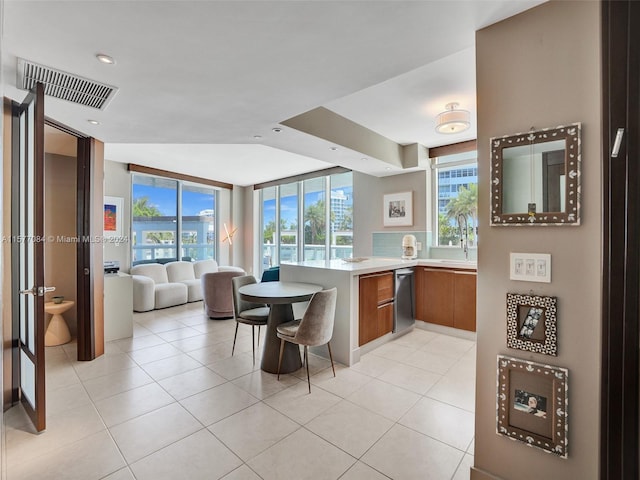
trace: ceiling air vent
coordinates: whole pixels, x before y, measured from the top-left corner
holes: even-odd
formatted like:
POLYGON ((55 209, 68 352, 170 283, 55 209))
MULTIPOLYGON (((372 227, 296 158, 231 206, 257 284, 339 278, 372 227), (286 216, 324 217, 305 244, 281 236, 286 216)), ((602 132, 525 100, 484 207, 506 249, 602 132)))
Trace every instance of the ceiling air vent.
POLYGON ((17 86, 28 91, 38 82, 43 84, 45 94, 53 97, 98 109, 104 109, 116 92, 117 88, 72 74, 34 63, 24 59, 18 58, 17 86))

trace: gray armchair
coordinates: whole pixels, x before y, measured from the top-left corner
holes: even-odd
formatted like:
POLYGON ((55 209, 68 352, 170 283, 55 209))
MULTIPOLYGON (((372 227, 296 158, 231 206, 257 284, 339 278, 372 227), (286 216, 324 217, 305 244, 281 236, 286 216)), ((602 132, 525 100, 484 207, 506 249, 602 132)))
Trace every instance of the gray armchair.
POLYGON ((220 271, 216 272, 205 273, 200 277, 205 310, 208 317, 212 319, 233 318, 234 314, 232 283, 231 279, 235 277, 244 275, 243 271, 220 271))

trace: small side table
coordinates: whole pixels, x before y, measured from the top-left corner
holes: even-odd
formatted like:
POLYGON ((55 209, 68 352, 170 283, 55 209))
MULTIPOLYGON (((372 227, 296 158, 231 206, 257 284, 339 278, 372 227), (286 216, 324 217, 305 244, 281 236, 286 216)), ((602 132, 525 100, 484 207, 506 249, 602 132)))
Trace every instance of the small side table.
POLYGON ((44 306, 44 310, 46 313, 53 314, 45 334, 45 346, 55 346, 65 344, 71 340, 70 332, 62 314, 68 310, 74 305, 74 301, 66 300, 58 304, 51 302, 46 302, 44 306))

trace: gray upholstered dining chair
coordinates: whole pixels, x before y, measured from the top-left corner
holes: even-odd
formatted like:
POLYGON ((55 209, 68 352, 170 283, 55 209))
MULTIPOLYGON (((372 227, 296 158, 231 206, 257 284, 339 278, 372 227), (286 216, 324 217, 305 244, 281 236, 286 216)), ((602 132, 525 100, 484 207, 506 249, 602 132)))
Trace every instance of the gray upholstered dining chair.
POLYGON ((309 392, 311 392, 309 373, 308 346, 314 346, 327 345, 334 377, 335 372, 330 343, 333 332, 337 294, 336 287, 320 291, 314 294, 301 320, 295 320, 280 324, 277 328, 277 335, 281 340, 278 367, 278 380, 280 374, 280 370, 285 341, 304 346, 304 360, 306 367, 309 392))
POLYGON ((239 323, 251 325, 252 329, 252 339, 253 363, 255 366, 255 327, 258 326, 258 348, 260 337, 260 327, 267 324, 269 312, 269 307, 264 304, 254 303, 243 300, 239 292, 239 288, 245 285, 258 283, 253 275, 245 275, 232 278, 234 315, 236 322, 236 326, 232 350, 232 357, 234 353, 239 323))

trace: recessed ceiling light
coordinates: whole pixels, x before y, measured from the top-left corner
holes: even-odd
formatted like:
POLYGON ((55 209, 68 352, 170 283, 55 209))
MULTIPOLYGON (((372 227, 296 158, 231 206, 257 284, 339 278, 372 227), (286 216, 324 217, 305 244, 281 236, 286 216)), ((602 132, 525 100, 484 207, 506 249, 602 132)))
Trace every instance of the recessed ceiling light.
POLYGON ((369 159, 365 157, 364 157, 360 159, 363 161, 367 161, 369 159))
POLYGON ((337 147, 333 146, 328 148, 333 151, 337 151, 338 149, 337 147))
POLYGON ((99 125, 100 123, 99 121, 91 119, 87 120, 87 122, 93 125, 99 125))
POLYGON ((389 170, 387 171, 391 170, 391 167, 386 167, 386 170, 389 170))
POLYGON ((277 127, 273 128, 272 131, 276 133, 280 133, 282 130, 281 128, 277 127))
POLYGON ((253 138, 256 139, 262 139, 262 136, 260 135, 254 135, 253 138))
POLYGON ((99 53, 100 54, 96 54, 96 58, 102 63, 111 65, 116 63, 114 58, 110 56, 105 54, 99 53))

